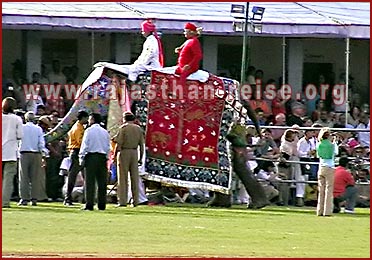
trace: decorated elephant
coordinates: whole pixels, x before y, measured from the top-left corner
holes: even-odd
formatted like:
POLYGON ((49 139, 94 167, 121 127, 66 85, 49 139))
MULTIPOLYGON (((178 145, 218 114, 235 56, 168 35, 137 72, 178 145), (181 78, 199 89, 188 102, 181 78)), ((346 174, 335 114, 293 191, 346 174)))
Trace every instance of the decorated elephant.
POLYGON ((146 148, 145 179, 181 187, 207 189, 215 192, 215 196, 208 205, 227 207, 231 206, 230 196, 231 192, 231 168, 239 176, 252 199, 251 208, 261 208, 267 204, 262 188, 246 165, 246 156, 244 151, 246 145, 244 132, 239 134, 230 127, 236 118, 249 116, 255 124, 258 134, 260 130, 254 113, 247 102, 242 104, 237 99, 237 88, 239 84, 235 80, 219 77, 204 71, 199 71, 189 76, 186 85, 178 84, 178 77, 174 73, 174 67, 166 68, 138 75, 137 82, 127 85, 126 76, 121 70, 120 65, 105 62, 104 65, 96 67, 81 86, 74 104, 71 109, 58 125, 47 134, 46 139, 50 141, 63 137, 75 122, 79 110, 85 110, 89 112, 99 112, 107 121, 107 129, 113 137, 122 123, 122 116, 123 112, 130 110, 135 114, 146 135, 146 148))

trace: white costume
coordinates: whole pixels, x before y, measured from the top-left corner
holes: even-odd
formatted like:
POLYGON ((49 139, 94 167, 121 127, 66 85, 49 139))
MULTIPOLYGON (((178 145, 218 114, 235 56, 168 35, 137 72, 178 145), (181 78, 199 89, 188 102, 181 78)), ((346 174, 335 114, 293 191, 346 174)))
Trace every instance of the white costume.
MULTIPOLYGON (((363 147, 367 147, 370 148, 370 132, 358 132, 358 141, 363 147)), ((362 123, 358 124, 356 128, 359 129, 370 129, 370 123, 369 121, 367 125, 366 125, 362 123)))
POLYGON ((135 81, 140 73, 144 71, 149 71, 161 68, 161 65, 159 61, 159 47, 157 39, 154 35, 149 35, 143 45, 142 51, 140 55, 135 62, 131 65, 120 65, 112 63, 100 62, 94 65, 94 67, 104 66, 121 72, 128 75, 128 79, 131 81, 135 81))

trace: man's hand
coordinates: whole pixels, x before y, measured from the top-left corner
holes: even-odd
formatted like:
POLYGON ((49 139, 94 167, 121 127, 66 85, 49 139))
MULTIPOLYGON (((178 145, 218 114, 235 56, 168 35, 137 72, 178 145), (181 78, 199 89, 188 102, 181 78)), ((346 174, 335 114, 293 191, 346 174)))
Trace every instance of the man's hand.
POLYGON ((316 154, 316 150, 310 150, 308 153, 309 156, 315 156, 316 154))
POLYGON ((186 71, 190 69, 190 65, 186 64, 182 69, 184 71, 186 71))
POLYGON ((41 163, 41 167, 44 168, 46 167, 46 161, 45 157, 43 157, 41 163))
POLYGON ((175 49, 175 53, 179 53, 181 49, 181 47, 176 47, 175 49))
POLYGON ((85 167, 85 160, 83 159, 79 159, 79 164, 81 167, 85 167))

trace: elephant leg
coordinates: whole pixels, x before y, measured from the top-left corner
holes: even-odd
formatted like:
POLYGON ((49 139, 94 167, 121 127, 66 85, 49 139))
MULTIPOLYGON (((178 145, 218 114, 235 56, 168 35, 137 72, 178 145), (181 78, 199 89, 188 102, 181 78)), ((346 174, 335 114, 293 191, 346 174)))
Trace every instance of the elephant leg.
POLYGON ((207 207, 221 207, 230 208, 231 206, 231 195, 229 195, 217 192, 214 192, 214 196, 213 196, 212 200, 207 203, 207 207))
POLYGON ((242 182, 251 198, 252 202, 247 208, 257 209, 262 208, 268 205, 269 203, 266 196, 263 186, 258 182, 253 173, 246 164, 247 159, 244 150, 238 151, 232 148, 232 163, 233 169, 242 182))

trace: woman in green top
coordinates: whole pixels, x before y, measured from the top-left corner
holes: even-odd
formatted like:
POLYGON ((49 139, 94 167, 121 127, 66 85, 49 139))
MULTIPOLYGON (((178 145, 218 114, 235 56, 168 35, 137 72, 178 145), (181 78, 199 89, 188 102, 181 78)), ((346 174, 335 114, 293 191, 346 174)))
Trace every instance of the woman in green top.
POLYGON ((329 140, 331 136, 330 129, 325 127, 321 129, 318 136, 317 155, 320 161, 318 175, 318 185, 319 191, 317 209, 317 216, 331 216, 333 211, 333 194, 334 178, 335 166, 334 157, 338 152, 338 148, 335 137, 332 141, 329 140))

